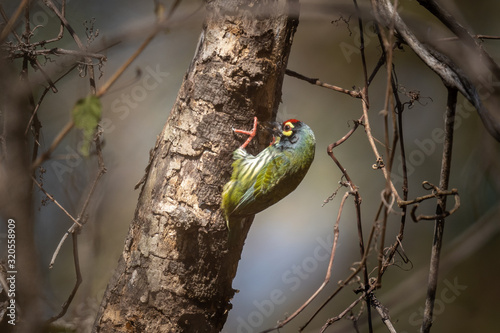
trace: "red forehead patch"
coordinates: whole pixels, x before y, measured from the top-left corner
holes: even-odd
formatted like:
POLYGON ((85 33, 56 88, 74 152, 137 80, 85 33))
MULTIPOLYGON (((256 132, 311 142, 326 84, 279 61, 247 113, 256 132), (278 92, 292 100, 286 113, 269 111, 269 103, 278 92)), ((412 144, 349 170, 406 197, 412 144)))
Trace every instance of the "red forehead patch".
POLYGON ((284 122, 283 121, 283 125, 289 122, 293 124, 294 123, 296 123, 300 121, 296 119, 290 119, 288 120, 284 122))

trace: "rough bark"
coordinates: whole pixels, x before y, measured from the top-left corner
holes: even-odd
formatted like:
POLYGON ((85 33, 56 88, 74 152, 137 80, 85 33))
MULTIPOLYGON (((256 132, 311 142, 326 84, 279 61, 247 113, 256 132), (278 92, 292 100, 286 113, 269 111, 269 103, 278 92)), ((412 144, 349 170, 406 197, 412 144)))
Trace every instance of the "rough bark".
POLYGON ((229 178, 232 152, 240 143, 231 131, 232 127, 251 127, 253 115, 264 121, 274 119, 280 100, 282 83, 294 31, 298 22, 292 11, 297 4, 286 1, 265 1, 265 5, 246 1, 208 1, 206 8, 206 19, 195 56, 185 77, 170 115, 153 151, 146 177, 121 258, 105 293, 94 327, 94 332, 219 332, 224 324, 234 292, 231 286, 236 270, 244 240, 253 217, 249 218, 237 248, 229 253, 227 249, 227 228, 219 207, 222 188, 229 178))

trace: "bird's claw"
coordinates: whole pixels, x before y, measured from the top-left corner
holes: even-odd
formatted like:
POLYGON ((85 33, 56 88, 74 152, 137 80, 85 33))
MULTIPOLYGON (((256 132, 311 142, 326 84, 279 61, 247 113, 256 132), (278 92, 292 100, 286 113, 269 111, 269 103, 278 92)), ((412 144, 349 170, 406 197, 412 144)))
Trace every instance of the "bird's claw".
POLYGON ((248 139, 240 146, 241 149, 245 149, 247 146, 256 135, 257 131, 257 127, 258 123, 257 117, 254 117, 254 122, 253 129, 250 131, 248 131, 236 129, 232 128, 235 133, 239 133, 249 135, 248 139))

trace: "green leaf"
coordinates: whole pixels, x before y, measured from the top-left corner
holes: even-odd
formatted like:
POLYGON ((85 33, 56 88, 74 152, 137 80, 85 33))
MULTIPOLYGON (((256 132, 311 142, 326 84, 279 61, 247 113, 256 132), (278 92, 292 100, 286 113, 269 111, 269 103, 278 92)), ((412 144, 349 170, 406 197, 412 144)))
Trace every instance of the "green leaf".
POLYGON ((99 98, 94 95, 88 95, 88 96, 77 101, 72 111, 73 120, 75 127, 82 130, 84 136, 83 140, 84 140, 82 147, 81 145, 80 153, 86 157, 89 157, 90 146, 98 124, 101 118, 102 110, 102 106, 99 98))

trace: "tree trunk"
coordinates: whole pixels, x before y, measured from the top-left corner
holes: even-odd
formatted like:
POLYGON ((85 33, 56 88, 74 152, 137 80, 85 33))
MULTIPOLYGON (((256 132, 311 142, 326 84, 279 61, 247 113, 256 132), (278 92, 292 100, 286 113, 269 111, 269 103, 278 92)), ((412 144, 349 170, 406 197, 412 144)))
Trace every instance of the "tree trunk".
POLYGON ((232 133, 231 127, 251 127, 253 115, 264 121, 274 120, 281 97, 281 88, 293 36, 298 20, 292 11, 298 4, 285 1, 266 1, 264 5, 252 4, 246 0, 234 1, 207 1, 206 18, 195 56, 185 77, 168 120, 154 148, 142 190, 121 258, 105 293, 94 327, 94 332, 219 332, 224 325, 234 292, 231 286, 236 270, 244 240, 253 217, 248 218, 237 247, 229 253, 227 249, 227 228, 219 207, 222 187, 230 178, 232 153, 241 142, 232 133))

